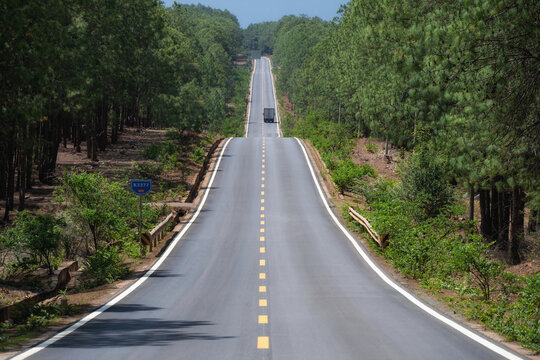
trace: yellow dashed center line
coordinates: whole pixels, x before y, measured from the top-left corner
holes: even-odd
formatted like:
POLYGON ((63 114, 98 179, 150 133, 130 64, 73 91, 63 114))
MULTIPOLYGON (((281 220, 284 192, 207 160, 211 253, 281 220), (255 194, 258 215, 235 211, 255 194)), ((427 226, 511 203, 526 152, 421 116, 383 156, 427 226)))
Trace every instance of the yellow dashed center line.
POLYGON ((257 348, 260 349, 269 349, 269 337, 267 336, 259 336, 257 342, 257 348))
MULTIPOLYGON (((259 238, 261 245, 265 244, 266 239, 264 235, 265 231, 265 224, 266 224, 264 211, 266 210, 262 204, 266 203, 264 198, 265 194, 265 164, 266 163, 264 129, 264 122, 262 128, 263 133, 262 146, 262 155, 261 174, 263 175, 261 178, 261 189, 260 193, 261 197, 260 201, 261 205, 260 209, 260 231, 261 235, 259 238)), ((257 349, 269 349, 269 336, 257 336, 257 349)), ((269 315, 258 315, 258 324, 269 324, 269 315)), ((264 284, 268 276, 266 272, 259 272, 259 280, 264 284)), ((259 307, 268 307, 268 302, 266 298, 259 298, 259 307)), ((267 289, 266 285, 259 285, 259 293, 266 293, 267 289)), ((259 259, 259 266, 262 268, 266 266, 266 259, 259 259)), ((262 246, 258 248, 260 254, 266 254, 266 247, 262 246)))

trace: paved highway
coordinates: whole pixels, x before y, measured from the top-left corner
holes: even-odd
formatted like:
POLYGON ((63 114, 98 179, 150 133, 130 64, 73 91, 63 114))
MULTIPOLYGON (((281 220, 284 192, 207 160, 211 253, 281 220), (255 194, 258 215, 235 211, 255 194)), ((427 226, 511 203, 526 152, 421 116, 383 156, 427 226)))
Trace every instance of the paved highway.
MULTIPOLYGON (((227 143, 203 207, 180 241, 147 280, 106 310, 68 334, 33 351, 32 359, 232 359, 328 360, 334 359, 500 359, 504 357, 464 335, 462 329, 449 326, 422 309, 386 282, 374 271, 331 217, 314 181, 301 144, 294 138, 279 138, 277 125, 262 122, 262 108, 273 106, 274 99, 269 60, 257 60, 253 81, 251 113, 247 138, 234 138, 227 143)), ((508 351, 491 345, 498 352, 508 351)), ((506 358, 514 356, 508 352, 506 358)))

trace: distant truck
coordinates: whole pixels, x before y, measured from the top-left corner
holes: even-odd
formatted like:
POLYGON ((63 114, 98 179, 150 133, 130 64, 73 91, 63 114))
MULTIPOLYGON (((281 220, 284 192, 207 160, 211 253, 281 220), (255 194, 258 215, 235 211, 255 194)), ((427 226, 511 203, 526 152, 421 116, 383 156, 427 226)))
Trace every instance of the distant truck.
POLYGON ((263 113, 264 122, 269 122, 273 123, 275 118, 275 109, 273 108, 264 108, 263 113))

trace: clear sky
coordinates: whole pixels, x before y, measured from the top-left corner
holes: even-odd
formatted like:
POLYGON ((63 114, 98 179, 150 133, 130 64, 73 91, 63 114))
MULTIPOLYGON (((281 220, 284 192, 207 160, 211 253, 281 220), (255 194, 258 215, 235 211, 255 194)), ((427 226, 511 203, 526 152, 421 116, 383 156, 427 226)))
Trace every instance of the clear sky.
MULTIPOLYGON (((336 16, 341 4, 345 4, 349 0, 249 0, 198 0, 193 1, 177 0, 177 2, 186 4, 197 3, 219 9, 227 9, 238 18, 241 27, 246 28, 249 24, 262 22, 279 20, 283 15, 300 15, 304 14, 310 17, 319 17, 325 20, 331 20, 336 16)), ((166 6, 171 6, 175 0, 162 0, 166 6)))

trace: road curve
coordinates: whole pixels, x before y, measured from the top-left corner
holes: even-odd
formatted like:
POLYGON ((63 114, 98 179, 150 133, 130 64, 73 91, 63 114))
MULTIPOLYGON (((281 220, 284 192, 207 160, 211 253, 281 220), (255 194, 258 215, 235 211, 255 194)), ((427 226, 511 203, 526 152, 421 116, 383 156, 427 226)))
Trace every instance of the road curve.
POLYGON ((294 138, 279 138, 276 124, 265 124, 262 120, 262 108, 275 105, 268 59, 257 60, 253 81, 251 114, 246 138, 236 138, 227 143, 203 208, 183 236, 181 241, 148 279, 121 300, 76 330, 34 353, 30 359, 250 359, 322 359, 499 359, 503 357, 426 313, 381 279, 365 261, 330 216, 319 194, 301 145, 294 138))

